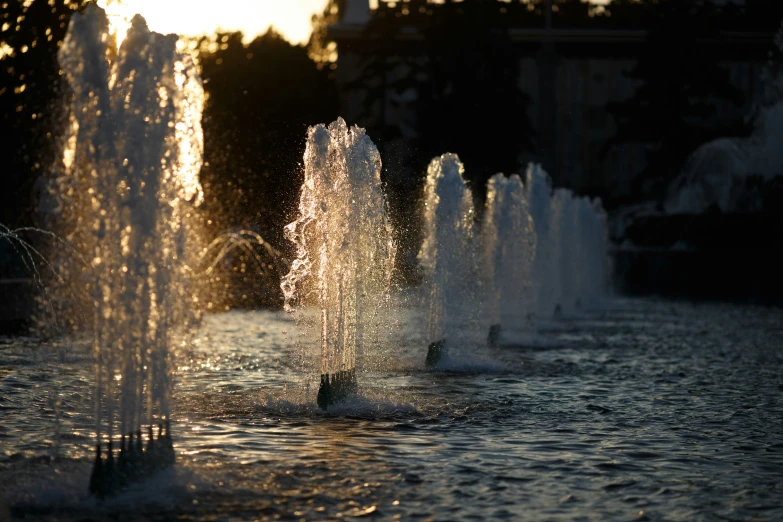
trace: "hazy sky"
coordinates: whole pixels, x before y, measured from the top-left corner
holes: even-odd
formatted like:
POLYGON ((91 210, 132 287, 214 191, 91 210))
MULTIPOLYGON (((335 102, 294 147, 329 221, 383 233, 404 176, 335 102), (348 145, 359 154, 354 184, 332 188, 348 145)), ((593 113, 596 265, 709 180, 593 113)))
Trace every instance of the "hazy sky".
POLYGON ((241 30, 249 40, 259 34, 265 32, 271 24, 290 41, 301 44, 308 40, 311 30, 310 15, 324 10, 327 0, 121 0, 99 0, 99 5, 106 8, 108 13, 140 13, 146 20, 151 30, 163 33, 174 33, 185 35, 213 34, 219 29, 228 31, 241 30))
MULTIPOLYGON (((308 40, 311 29, 310 21, 312 14, 322 12, 328 0, 99 0, 99 5, 106 7, 109 14, 121 13, 130 17, 137 12, 145 17, 151 30, 163 33, 173 33, 188 35, 214 34, 218 29, 228 31, 241 30, 248 40, 266 31, 271 24, 290 41, 297 43, 304 43, 308 40)), ((595 3, 605 3, 609 0, 591 0, 595 3)), ((377 1, 370 0, 370 5, 375 5, 377 1)))

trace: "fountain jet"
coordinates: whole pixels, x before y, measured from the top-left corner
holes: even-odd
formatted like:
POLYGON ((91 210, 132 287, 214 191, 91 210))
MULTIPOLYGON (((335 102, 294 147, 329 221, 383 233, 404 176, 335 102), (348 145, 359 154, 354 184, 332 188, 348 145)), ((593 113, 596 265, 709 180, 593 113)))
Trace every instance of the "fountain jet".
POLYGON ((425 190, 424 217, 424 240, 419 253, 420 266, 423 270, 428 303, 428 325, 427 334, 428 352, 424 363, 429 367, 437 365, 447 353, 450 345, 448 339, 455 340, 476 314, 476 261, 474 241, 474 210, 471 192, 466 186, 463 178, 464 168, 456 154, 445 154, 432 160, 428 168, 425 190))
POLYGON ((535 298, 532 276, 537 244, 536 233, 520 177, 516 174, 506 178, 503 174, 497 174, 488 181, 486 204, 482 226, 483 273, 485 277, 485 304, 490 326, 488 345, 498 344, 501 328, 528 330, 532 327, 531 320, 535 311, 535 298))
POLYGON ((95 385, 95 414, 98 454, 90 490, 97 495, 107 495, 159 468, 157 462, 145 466, 145 457, 159 451, 150 433, 147 452, 142 451, 141 426, 170 419, 172 375, 170 360, 175 347, 182 343, 192 316, 189 273, 196 250, 192 230, 192 208, 201 202, 202 194, 198 178, 202 162, 203 142, 201 119, 204 97, 201 81, 190 57, 176 52, 176 35, 166 36, 149 31, 143 18, 137 15, 119 49, 114 48, 105 11, 91 4, 80 14, 74 14, 57 58, 70 86, 70 114, 59 196, 67 213, 63 220, 67 236, 74 238, 74 249, 85 254, 91 268, 75 276, 82 287, 88 286, 93 313, 95 385), (137 437, 121 443, 119 460, 115 462, 112 445, 118 434, 135 433, 137 437), (100 448, 105 439, 107 451, 105 461, 101 463, 100 448))
POLYGON ((385 199, 381 187, 381 160, 377 149, 363 129, 356 127, 349 128, 341 118, 328 126, 320 125, 310 128, 304 157, 305 173, 300 198, 298 219, 285 227, 286 237, 296 245, 297 256, 281 284, 288 312, 305 305, 316 306, 320 313, 321 341, 320 382, 317 403, 324 410, 357 390, 356 373, 356 355, 367 341, 369 329, 376 323, 379 310, 388 299, 390 279, 395 253, 385 199))

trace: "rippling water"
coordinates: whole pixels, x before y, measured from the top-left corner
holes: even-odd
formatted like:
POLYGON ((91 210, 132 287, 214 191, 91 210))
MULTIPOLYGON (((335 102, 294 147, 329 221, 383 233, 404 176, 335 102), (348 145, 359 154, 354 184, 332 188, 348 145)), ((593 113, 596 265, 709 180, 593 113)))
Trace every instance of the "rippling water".
POLYGON ((423 372, 424 349, 404 327, 389 335, 390 349, 365 357, 361 396, 326 414, 315 407, 316 376, 301 377, 314 354, 301 352, 293 339, 294 324, 281 312, 235 312, 209 317, 192 348, 179 360, 175 430, 178 467, 102 504, 86 496, 91 460, 91 381, 88 342, 41 343, 32 339, 0 339, 0 519, 29 517, 49 520, 136 519, 233 520, 362 517, 382 519, 677 520, 782 520, 783 508, 783 309, 619 300, 611 311, 563 321, 542 334, 535 348, 503 347, 478 355, 446 372, 423 372))

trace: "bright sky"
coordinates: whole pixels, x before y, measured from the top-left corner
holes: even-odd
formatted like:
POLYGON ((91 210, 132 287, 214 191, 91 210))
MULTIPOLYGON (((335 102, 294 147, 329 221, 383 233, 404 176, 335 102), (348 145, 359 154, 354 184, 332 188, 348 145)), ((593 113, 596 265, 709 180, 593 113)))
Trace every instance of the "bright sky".
MULTIPOLYGON (((246 40, 252 40, 256 35, 264 33, 270 26, 274 26, 285 38, 294 43, 306 43, 310 36, 312 15, 323 11, 328 0, 99 0, 97 4, 107 9, 108 14, 121 15, 130 18, 133 14, 138 13, 144 16, 151 30, 162 33, 176 33, 181 35, 194 36, 205 34, 213 34, 219 30, 228 31, 243 31, 246 40)), ((591 0, 599 5, 609 0, 591 0)), ((377 0, 370 0, 371 7, 377 5, 377 0)))
POLYGON ((99 0, 98 4, 107 9, 108 14, 132 15, 138 12, 145 18, 151 30, 162 33, 176 33, 182 35, 192 35, 213 34, 218 30, 243 32, 247 40, 251 40, 257 35, 265 32, 272 25, 292 43, 306 43, 309 38, 311 30, 311 14, 322 12, 328 0, 99 0))

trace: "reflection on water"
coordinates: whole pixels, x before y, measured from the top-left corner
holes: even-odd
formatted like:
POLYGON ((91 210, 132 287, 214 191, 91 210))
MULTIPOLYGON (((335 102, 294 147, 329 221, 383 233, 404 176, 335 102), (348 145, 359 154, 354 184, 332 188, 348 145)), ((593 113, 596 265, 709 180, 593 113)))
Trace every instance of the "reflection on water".
POLYGON ((422 357, 407 356, 425 345, 401 327, 390 342, 404 357, 392 364, 376 364, 360 378, 362 396, 326 413, 315 407, 315 371, 303 379, 302 367, 316 369, 318 354, 301 350, 293 335, 294 326, 285 315, 268 312, 236 312, 210 317, 193 349, 177 362, 176 445, 178 468, 101 505, 85 496, 91 453, 91 398, 89 345, 77 341, 41 344, 32 339, 4 340, 0 346, 0 483, 0 519, 28 515, 42 519, 73 520, 122 516, 122 520, 174 518, 235 520, 284 518, 305 519, 363 516, 381 519, 436 519, 497 518, 549 520, 717 520, 781 520, 783 461, 783 312, 774 309, 622 300, 614 311, 552 325, 533 348, 502 347, 486 355, 491 364, 464 365, 459 371, 424 372, 422 357))

